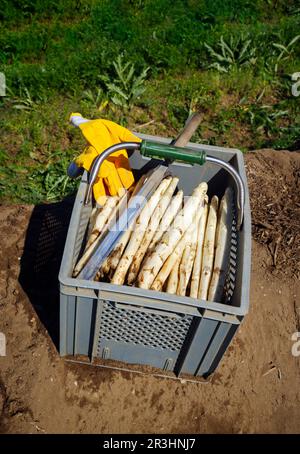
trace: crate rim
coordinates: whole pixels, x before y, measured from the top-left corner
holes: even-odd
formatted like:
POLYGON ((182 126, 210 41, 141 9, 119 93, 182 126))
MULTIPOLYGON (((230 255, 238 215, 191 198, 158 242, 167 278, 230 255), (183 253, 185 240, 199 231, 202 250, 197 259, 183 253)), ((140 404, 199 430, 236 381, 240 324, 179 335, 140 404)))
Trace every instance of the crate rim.
MULTIPOLYGON (((211 301, 193 298, 188 296, 181 296, 169 294, 165 292, 160 292, 152 290, 146 290, 125 285, 116 285, 108 283, 85 280, 80 280, 76 278, 67 277, 60 274, 59 277, 60 284, 67 288, 60 290, 66 295, 68 295, 68 288, 74 288, 78 294, 78 296, 85 296, 80 294, 80 289, 99 291, 98 299, 101 299, 101 291, 108 292, 116 295, 121 294, 128 297, 133 296, 141 298, 140 305, 143 306, 143 301, 144 299, 161 301, 161 300, 182 306, 189 306, 192 308, 206 309, 237 316, 243 316, 248 313, 248 307, 245 307, 246 311, 240 307, 231 306, 223 303, 219 303, 211 301)), ((130 305, 131 303, 123 303, 130 305)))

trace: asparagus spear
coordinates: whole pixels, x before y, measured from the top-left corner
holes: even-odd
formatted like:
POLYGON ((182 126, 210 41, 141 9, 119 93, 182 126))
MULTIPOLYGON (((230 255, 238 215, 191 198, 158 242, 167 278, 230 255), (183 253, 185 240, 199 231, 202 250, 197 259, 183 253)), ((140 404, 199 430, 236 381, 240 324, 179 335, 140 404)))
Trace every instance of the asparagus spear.
POLYGON ((96 276, 96 280, 102 278, 110 272, 114 271, 117 267, 123 253, 127 245, 131 235, 134 223, 123 233, 123 234, 118 242, 116 246, 109 256, 104 260, 96 276))
POLYGON ((104 233, 104 229, 110 221, 119 200, 119 197, 115 196, 113 197, 107 197, 106 202, 101 210, 96 217, 94 226, 84 251, 83 255, 77 263, 73 271, 73 277, 76 277, 81 271, 88 261, 101 240, 102 233, 104 233))
POLYGON ((167 231, 182 206, 183 196, 183 192, 181 189, 172 199, 170 204, 163 216, 153 238, 152 239, 149 246, 149 250, 152 250, 156 244, 160 241, 165 231, 167 231))
POLYGON ((88 232, 87 237, 89 238, 91 234, 95 224, 96 219, 99 213, 102 209, 104 207, 97 206, 96 204, 96 206, 92 208, 91 214, 89 220, 88 232))
POLYGON ((216 230, 217 220, 218 200, 218 196, 213 196, 210 204, 207 223, 205 234, 204 243, 203 257, 200 282, 198 294, 198 298, 206 300, 207 298, 208 290, 212 274, 214 255, 215 236, 216 230))
POLYGON ((232 209, 233 193, 231 188, 227 188, 221 201, 218 216, 218 222, 216 234, 216 239, 215 256, 212 276, 209 288, 208 297, 209 301, 221 302, 222 298, 226 275, 226 268, 228 265, 230 250, 230 242, 233 214, 232 209))
MULTIPOLYGON (((194 230, 194 222, 193 224, 194 218, 189 227, 185 233, 177 244, 173 252, 172 252, 164 263, 162 267, 152 283, 151 288, 152 290, 161 291, 165 283, 173 269, 176 265, 177 262, 180 262, 184 249, 188 241, 194 230)), ((201 216, 203 212, 204 206, 202 202, 201 206, 199 203, 199 210, 198 215, 201 216)), ((177 291, 177 285, 176 288, 177 291)))
POLYGON ((198 292, 200 280, 201 273, 201 269, 203 253, 203 248, 204 238, 207 220, 208 210, 208 198, 206 198, 205 203, 204 210, 202 215, 200 219, 197 238, 197 245, 196 254, 194 262, 191 281, 190 296, 194 298, 198 298, 198 292))
POLYGON ((87 251, 89 248, 94 242, 102 231, 110 216, 117 204, 119 200, 119 196, 114 196, 112 197, 107 197, 106 201, 102 209, 97 216, 95 220, 94 226, 92 230, 92 232, 87 242, 86 249, 87 251))
POLYGON ((198 213, 195 220, 193 232, 190 238, 188 243, 186 244, 180 264, 179 269, 179 279, 177 291, 177 295, 185 296, 187 288, 192 271, 194 261, 196 253, 198 228, 200 219, 198 213))
POLYGON ((142 239, 150 219, 158 203, 160 198, 167 188, 171 182, 171 178, 164 178, 154 193, 146 204, 142 210, 138 219, 136 223, 135 228, 131 235, 129 242, 120 261, 119 262, 111 281, 113 284, 117 284, 121 285, 124 283, 126 275, 134 256, 139 248, 142 239))
POLYGON ((167 208, 178 183, 179 179, 176 177, 174 177, 158 203, 154 211, 143 238, 140 246, 135 256, 134 257, 129 270, 128 279, 128 284, 132 284, 135 280, 139 271, 142 261, 148 249, 152 239, 156 232, 161 219, 167 208))
POLYGON ((204 197, 207 191, 207 183, 202 183, 196 187, 192 195, 187 202, 182 210, 178 214, 171 225, 170 230, 164 233, 159 243, 155 247, 153 251, 145 261, 139 273, 137 280, 138 285, 140 288, 149 289, 151 286, 155 278, 165 261, 173 251, 177 243, 189 227, 198 208, 203 203, 204 197))
POLYGON ((176 294, 178 283, 178 278, 180 261, 180 257, 179 257, 176 262, 172 269, 168 278, 167 286, 166 290, 167 292, 172 294, 176 294))

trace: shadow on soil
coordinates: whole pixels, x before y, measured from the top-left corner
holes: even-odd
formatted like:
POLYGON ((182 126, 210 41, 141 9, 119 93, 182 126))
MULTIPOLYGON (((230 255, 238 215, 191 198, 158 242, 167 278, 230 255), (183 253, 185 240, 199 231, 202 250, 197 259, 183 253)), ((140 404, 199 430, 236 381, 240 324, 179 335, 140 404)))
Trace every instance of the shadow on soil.
POLYGON ((52 339, 57 349, 59 345, 59 288, 58 275, 69 223, 75 198, 73 195, 60 202, 35 206, 31 216, 26 236, 23 255, 21 259, 21 268, 19 277, 19 281, 23 289, 29 298, 36 312, 52 339))

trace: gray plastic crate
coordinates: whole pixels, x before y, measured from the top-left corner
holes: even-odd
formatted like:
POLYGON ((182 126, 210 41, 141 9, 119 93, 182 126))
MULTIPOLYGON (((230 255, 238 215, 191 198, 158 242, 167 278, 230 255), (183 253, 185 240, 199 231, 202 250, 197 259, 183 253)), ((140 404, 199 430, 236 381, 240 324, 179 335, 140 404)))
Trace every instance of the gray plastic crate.
MULTIPOLYGON (((226 304, 217 303, 126 286, 121 286, 72 278, 72 271, 80 253, 92 206, 85 206, 83 202, 87 184, 87 174, 83 175, 74 205, 59 275, 60 289, 60 352, 61 356, 86 355, 92 363, 95 358, 107 359, 130 364, 147 365, 168 371, 196 376, 205 376, 214 371, 248 310, 249 298, 251 251, 251 226, 249 197, 244 166, 243 156, 240 150, 188 143, 189 148, 206 150, 208 155, 219 158, 233 165, 238 171, 245 184, 245 211, 243 225, 240 231, 232 230, 231 255, 226 281, 228 300, 226 304)), ((176 163, 169 166, 174 174, 180 177, 179 186, 187 196, 200 181, 209 182, 209 195, 217 194, 221 196, 228 185, 235 187, 232 179, 226 171, 207 163, 203 166, 176 163)), ((131 167, 139 174, 144 173, 149 167, 161 162, 142 157, 138 152, 134 152, 130 158, 131 167)), ((140 135, 141 138, 163 143, 170 143, 170 139, 144 135, 140 135)))

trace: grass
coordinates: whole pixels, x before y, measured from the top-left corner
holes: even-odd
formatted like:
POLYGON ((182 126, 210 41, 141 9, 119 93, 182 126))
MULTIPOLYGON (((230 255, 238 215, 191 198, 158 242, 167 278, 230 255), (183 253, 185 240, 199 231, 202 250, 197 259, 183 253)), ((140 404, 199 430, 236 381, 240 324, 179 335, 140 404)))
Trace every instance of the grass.
POLYGON ((2 201, 33 203, 57 200, 74 191, 77 183, 65 177, 65 171, 70 160, 82 150, 84 142, 79 132, 68 124, 68 117, 71 111, 78 111, 89 118, 105 117, 144 133, 175 136, 190 113, 198 109, 203 115, 202 124, 193 139, 199 142, 240 148, 244 150, 265 147, 299 149, 300 127, 300 99, 291 95, 292 74, 300 71, 300 13, 296 1, 230 0, 187 0, 67 0, 63 1, 41 0, 14 1, 5 0, 0 5, 0 71, 6 75, 7 93, 0 100, 1 143, 0 148, 0 197, 2 201))

